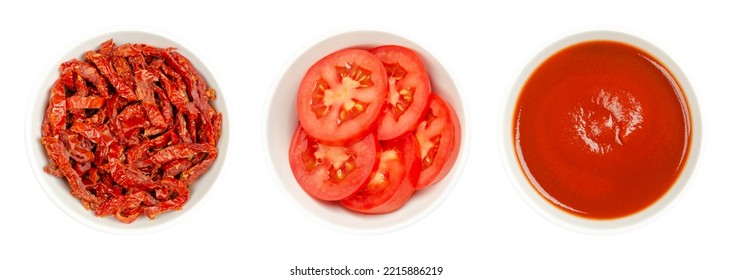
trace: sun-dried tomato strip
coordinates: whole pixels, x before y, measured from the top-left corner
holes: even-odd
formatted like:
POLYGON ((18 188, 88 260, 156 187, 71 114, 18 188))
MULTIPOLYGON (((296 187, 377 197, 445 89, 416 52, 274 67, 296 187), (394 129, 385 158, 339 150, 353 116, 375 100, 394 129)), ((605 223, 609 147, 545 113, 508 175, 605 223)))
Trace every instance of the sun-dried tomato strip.
POLYGON ((99 71, 110 83, 122 97, 126 98, 129 100, 135 100, 135 95, 133 91, 117 73, 109 59, 101 54, 93 51, 88 51, 85 55, 86 59, 92 61, 99 71))
POLYGON ((212 134, 209 140, 209 145, 210 143, 212 140, 215 144, 217 142, 221 135, 223 119, 223 115, 221 113, 217 113, 212 119, 212 130, 213 136, 212 134))
POLYGON ((127 107, 121 111, 115 119, 115 124, 118 128, 120 132, 115 133, 118 137, 123 135, 123 133, 126 137, 128 132, 135 129, 143 129, 151 125, 150 124, 141 105, 139 104, 134 104, 127 107))
POLYGON ((161 167, 164 173, 163 177, 168 178, 174 177, 184 171, 189 169, 194 163, 187 159, 175 159, 163 164, 161 167))
MULTIPOLYGON (((84 122, 91 125, 101 125, 107 122, 108 118, 107 117, 107 111, 105 110, 96 110, 96 113, 92 113, 92 115, 82 120, 84 122)), ((106 99, 105 102, 106 104, 106 99)))
MULTIPOLYGON (((91 162, 87 161, 88 162, 78 162, 78 161, 73 164, 73 166, 74 170, 80 175, 84 175, 87 171, 91 169, 91 162)), ((83 181, 88 178, 82 178, 83 181)), ((86 186, 86 181, 85 184, 86 186)))
POLYGON ((114 141, 109 144, 108 155, 108 163, 110 164, 114 164, 120 162, 125 161, 124 152, 125 147, 117 141, 114 141))
POLYGON ((74 86, 73 90, 75 90, 75 96, 84 97, 88 96, 89 95, 89 91, 86 82, 82 76, 77 74, 73 74, 74 78, 75 76, 74 82, 74 86))
POLYGON ((160 127, 166 127, 166 122, 156 104, 156 101, 154 97, 153 83, 159 79, 151 72, 146 70, 140 70, 135 72, 136 91, 137 97, 141 101, 148 118, 153 126, 160 127))
POLYGON ((193 140, 188 130, 187 125, 185 118, 183 114, 178 114, 177 116, 175 129, 176 131, 179 135, 182 141, 187 144, 193 143, 193 140))
POLYGON ((114 215, 116 219, 124 223, 130 223, 137 219, 145 210, 142 206, 155 204, 157 202, 149 193, 142 191, 135 191, 137 192, 132 192, 126 195, 113 197, 101 205, 96 212, 97 216, 114 215))
POLYGON ((44 166, 44 171, 49 174, 58 177, 64 177, 63 173, 61 171, 54 163, 50 163, 50 164, 45 167, 44 166))
POLYGON ((163 64, 164 66, 164 60, 160 58, 156 58, 151 61, 150 62, 148 65, 148 70, 156 70, 162 67, 163 64))
POLYGON ((149 157, 152 153, 151 149, 153 148, 151 141, 145 141, 143 142, 128 148, 126 151, 127 162, 136 162, 141 159, 149 157))
POLYGON ((113 137, 105 125, 99 127, 82 122, 76 121, 71 126, 70 130, 75 132, 85 137, 91 141, 98 144, 101 143, 106 143, 112 141, 113 137))
POLYGON ((109 91, 107 87, 107 82, 103 76, 99 72, 95 67, 88 63, 74 59, 72 59, 69 67, 76 73, 82 77, 86 80, 92 83, 98 91, 101 96, 105 98, 109 98, 109 91))
POLYGON ((100 47, 99 53, 103 55, 108 57, 111 56, 113 49, 114 51, 115 45, 112 39, 109 39, 101 44, 100 47))
POLYGON ((93 145, 88 140, 69 130, 63 130, 59 132, 59 138, 65 145, 66 150, 69 152, 69 156, 75 160, 75 161, 83 163, 88 162, 94 159, 94 154, 91 150, 93 145))
MULTIPOLYGON (((96 167, 92 167, 88 170, 87 174, 88 173, 87 177, 92 183, 96 183, 99 182, 100 178, 99 171, 96 167)), ((99 197, 98 193, 97 196, 99 197)))
POLYGON ((42 142, 51 160, 58 168, 70 184, 71 194, 75 197, 80 199, 83 201, 97 203, 97 198, 88 191, 83 183, 80 175, 72 168, 68 153, 65 149, 62 142, 58 139, 53 137, 43 137, 42 142))
POLYGON ((171 68, 179 74, 183 79, 186 85, 189 94, 194 104, 201 112, 203 129, 206 130, 210 129, 210 120, 215 112, 208 103, 208 98, 205 93, 206 89, 205 83, 198 72, 193 67, 188 60, 178 53, 166 50, 162 55, 169 64, 171 68))
POLYGON ((75 76, 79 76, 74 73, 72 65, 73 60, 63 63, 59 68, 59 72, 61 73, 58 80, 62 83, 62 86, 70 90, 76 90, 76 80, 75 76))
POLYGON ((159 151, 152 156, 144 160, 141 164, 141 166, 148 166, 153 164, 160 165, 172 160, 177 159, 191 159, 199 153, 212 153, 212 151, 215 151, 215 147, 211 148, 210 145, 202 144, 180 144, 169 146, 159 151))
POLYGON ((171 48, 164 49, 144 44, 124 44, 117 47, 111 39, 102 43, 99 49, 86 52, 84 61, 73 59, 61 64, 59 78, 51 89, 42 127, 42 142, 51 161, 44 169, 48 174, 66 178, 69 183, 72 195, 80 199, 83 206, 94 211, 96 216, 112 216, 124 223, 130 223, 143 214, 152 219, 161 213, 181 209, 189 198, 189 186, 210 167, 218 154, 216 144, 220 137, 223 118, 208 102, 216 97, 215 90, 208 87, 200 74, 187 59, 171 48))
POLYGON ((127 162, 133 164, 139 168, 144 166, 139 161, 144 158, 149 158, 153 154, 153 150, 158 150, 162 148, 166 145, 174 145, 178 143, 179 139, 177 135, 170 129, 169 131, 153 139, 144 141, 144 142, 137 145, 131 147, 127 149, 127 162))
MULTIPOLYGON (((135 46, 144 54, 142 55, 148 56, 161 57, 162 53, 165 50, 150 45, 144 44, 135 44, 135 46)), ((173 48, 168 48, 171 50, 176 50, 173 48)))
POLYGON ((99 181, 93 184, 92 184, 91 188, 97 196, 101 201, 98 206, 95 210, 95 214, 99 216, 114 215, 116 212, 117 207, 112 207, 114 204, 121 201, 119 198, 124 196, 123 192, 123 188, 117 185, 114 186, 103 181, 99 181), (117 199, 115 202, 115 197, 117 199))
POLYGON ((217 157, 218 153, 215 147, 216 146, 206 145, 206 149, 205 153, 208 154, 206 158, 189 169, 180 174, 181 181, 182 181, 187 185, 189 185, 205 172, 210 166, 213 162, 213 160, 217 157))
POLYGON ((44 133, 44 136, 48 136, 66 128, 66 101, 64 88, 60 80, 57 80, 51 89, 51 93, 45 120, 44 123, 48 123, 47 129, 43 129, 44 133))
POLYGON ((113 53, 112 51, 113 56, 128 58, 129 57, 138 55, 142 52, 138 49, 135 49, 134 45, 132 44, 127 43, 121 45, 114 49, 113 53))
POLYGON ((66 98, 66 108, 70 110, 73 109, 97 109, 102 107, 105 103, 106 99, 98 97, 88 96, 90 97, 74 96, 66 98))
POLYGON ((179 74, 164 64, 161 68, 164 75, 161 75, 161 82, 166 91, 171 102, 177 109, 188 115, 192 115, 195 119, 200 113, 199 109, 190 100, 187 93, 187 88, 183 79, 179 74), (166 75, 171 77, 170 79, 164 78, 166 75))
POLYGON ((148 65, 144 57, 141 53, 137 53, 139 54, 129 57, 128 60, 129 64, 132 66, 133 72, 133 73, 138 71, 143 70, 148 68, 148 65))
POLYGON ((176 196, 172 199, 164 201, 158 204, 151 207, 145 208, 145 214, 148 218, 153 219, 159 214, 162 213, 175 210, 180 210, 187 201, 190 193, 189 190, 184 182, 176 180, 170 180, 168 177, 159 181, 163 184, 168 184, 171 189, 175 192, 176 196))
POLYGON ((158 98, 157 100, 160 106, 160 111, 165 122, 165 128, 172 126, 173 122, 173 108, 171 103, 168 99, 167 95, 161 87, 155 85, 153 88, 154 92, 158 98))
POLYGON ((130 189, 138 190, 139 189, 147 189, 154 186, 154 182, 150 177, 140 170, 119 163, 114 164, 110 173, 115 182, 124 187, 130 189))
MULTIPOLYGON (((122 79, 132 90, 134 87, 134 73, 132 67, 124 57, 120 57, 114 56, 112 59, 112 64, 119 78, 122 79)), ((137 96, 130 96, 129 100, 134 101, 137 96)))
POLYGON ((199 133, 197 128, 198 126, 198 118, 189 118, 188 121, 188 125, 187 129, 190 135, 193 142, 200 142, 200 140, 198 137, 198 133, 199 133))

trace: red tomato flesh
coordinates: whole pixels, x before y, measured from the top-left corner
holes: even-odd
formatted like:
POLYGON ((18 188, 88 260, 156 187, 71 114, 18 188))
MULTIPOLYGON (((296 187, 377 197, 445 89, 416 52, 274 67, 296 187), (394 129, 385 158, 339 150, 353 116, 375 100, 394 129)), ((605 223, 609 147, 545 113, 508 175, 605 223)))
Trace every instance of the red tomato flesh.
POLYGON ((422 171, 415 189, 419 190, 431 185, 446 176, 452 167, 457 157, 458 149, 460 140, 459 125, 458 120, 452 108, 446 103, 436 94, 431 94, 427 111, 424 117, 419 123, 414 134, 420 146, 420 153, 422 160, 422 171))
POLYGON ((333 145, 345 145, 357 141, 373 131, 380 118, 386 100, 387 88, 386 72, 382 63, 377 57, 367 51, 358 49, 345 49, 333 53, 316 62, 306 73, 300 85, 297 97, 297 109, 298 117, 303 128, 309 135, 322 143, 333 145))
POLYGON ((364 186, 371 173, 377 166, 378 160, 377 156, 380 146, 374 134, 370 134, 358 141, 348 146, 331 146, 317 142, 310 138, 301 126, 297 128, 292 140, 289 153, 290 165, 296 180, 307 193, 316 198, 327 201, 337 201, 348 197, 364 186))
POLYGON ((359 212, 373 214, 388 213, 401 208, 408 200, 415 190, 414 186, 418 180, 421 169, 421 159, 419 155, 419 147, 415 138, 411 135, 396 141, 382 142, 382 150, 377 170, 371 174, 365 187, 361 189, 351 196, 340 202, 347 208, 359 212))
POLYGON ((377 131, 379 139, 383 141, 402 137, 414 129, 426 110, 431 89, 430 80, 420 57, 413 51, 404 47, 393 45, 386 45, 375 48, 370 51, 380 59, 385 66, 388 82, 388 90, 386 106, 383 117, 377 131))

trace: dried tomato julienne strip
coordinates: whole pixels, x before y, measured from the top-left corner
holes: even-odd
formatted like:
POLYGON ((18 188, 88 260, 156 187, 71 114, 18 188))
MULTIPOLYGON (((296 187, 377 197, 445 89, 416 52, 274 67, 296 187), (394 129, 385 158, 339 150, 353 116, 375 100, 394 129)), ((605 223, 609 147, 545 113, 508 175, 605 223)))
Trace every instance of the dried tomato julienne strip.
POLYGON ((187 94, 187 88, 181 76, 176 72, 171 69, 164 64, 161 68, 163 71, 164 75, 160 75, 162 76, 167 75, 172 77, 171 84, 166 87, 166 85, 163 78, 161 76, 161 81, 168 94, 168 97, 171 101, 177 108, 183 112, 188 115, 193 115, 190 117, 196 118, 200 112, 198 108, 191 102, 187 94))
MULTIPOLYGON (((129 57, 128 60, 129 63, 132 67, 133 73, 137 71, 143 70, 147 69, 148 65, 144 57, 141 53, 137 53, 139 54, 129 57)), ((133 77, 134 79, 134 74, 133 77)))
POLYGON ((64 177, 63 173, 61 171, 55 164, 52 163, 45 167, 44 166, 44 171, 47 173, 56 177, 64 177))
POLYGON ((106 99, 98 97, 88 96, 90 97, 74 96, 66 98, 66 108, 70 110, 73 109, 97 109, 102 107, 105 103, 106 99))
POLYGON ((106 80, 104 78, 95 67, 88 63, 74 59, 71 59, 69 66, 73 71, 82 77, 86 80, 92 83, 99 92, 102 97, 107 98, 109 97, 109 91, 106 80))
POLYGON ((159 151, 152 156, 142 161, 140 165, 141 167, 148 166, 155 164, 157 165, 161 165, 169 161, 176 159, 182 159, 186 158, 190 159, 199 153, 215 153, 215 147, 205 144, 179 144, 169 146, 159 151))
POLYGON ((98 216, 113 216, 121 222, 130 223, 143 214, 152 219, 161 213, 181 209, 190 196, 189 186, 209 168, 218 154, 216 144, 221 134, 222 116, 208 102, 215 97, 215 90, 207 87, 204 80, 187 59, 171 48, 163 49, 143 44, 125 44, 117 47, 111 39, 102 43, 99 50, 86 52, 84 61, 73 59, 61 64, 59 78, 52 88, 42 127, 42 142, 51 160, 44 170, 51 175, 65 177, 69 182, 71 193, 98 216))
POLYGON ((75 121, 71 126, 70 130, 75 132, 85 137, 91 141, 97 144, 103 143, 107 143, 113 140, 113 136, 110 134, 109 129, 106 128, 106 124, 99 127, 92 125, 79 121, 75 121))
POLYGON ((124 80, 120 78, 109 59, 101 54, 93 51, 88 51, 85 55, 86 59, 92 62, 98 69, 102 76, 104 76, 116 90, 118 94, 130 100, 135 100, 135 95, 130 87, 126 84, 124 80))
MULTIPOLYGON (((114 68, 117 73, 119 78, 123 80, 131 89, 134 88, 134 73, 132 67, 124 57, 120 57, 114 56, 112 59, 112 63, 114 68)), ((132 101, 136 100, 136 96, 131 96, 128 100, 132 101)))
POLYGON ((222 128, 223 122, 223 116, 221 113, 217 113, 212 119, 212 129, 213 135, 210 136, 209 142, 213 141, 215 143, 217 142, 221 135, 222 128))
POLYGON ((138 104, 134 104, 126 107, 115 117, 115 121, 112 125, 114 126, 113 131, 118 137, 127 137, 130 135, 127 135, 131 130, 144 129, 150 126, 150 122, 148 120, 142 107, 142 105, 138 104))
POLYGON ((156 101, 154 97, 153 83, 158 81, 157 77, 150 71, 144 70, 139 70, 135 72, 136 91, 135 92, 138 99, 142 101, 143 107, 151 124, 157 127, 166 127, 166 122, 156 104, 156 101))
POLYGON ((189 144, 193 143, 193 141, 187 127, 185 118, 183 114, 178 114, 176 120, 176 124, 175 129, 184 143, 189 144))
POLYGON ((207 157, 189 169, 185 171, 180 174, 180 179, 187 185, 189 185, 204 173, 211 165, 218 154, 218 152, 214 146, 210 145, 205 145, 208 150, 204 152, 207 154, 207 157))
POLYGON ((66 104, 65 91, 61 81, 57 80, 51 89, 51 93, 45 120, 44 123, 45 128, 42 128, 43 136, 49 136, 53 134, 57 134, 57 132, 66 128, 66 104))
POLYGON ((89 91, 85 81, 83 77, 77 74, 73 74, 74 78, 75 76, 74 83, 74 90, 76 90, 75 95, 76 96, 81 97, 85 97, 89 95, 89 91))
MULTIPOLYGON (((62 86, 69 90, 77 90, 76 86, 78 79, 75 77, 81 77, 73 71, 72 64, 73 60, 62 63, 59 69, 60 73, 61 73, 58 80, 62 83, 62 86)), ((85 92, 80 92, 80 94, 85 94, 85 92)), ((82 76, 82 81, 84 80, 82 76)))
POLYGON ((173 108, 171 103, 168 99, 167 95, 161 87, 156 85, 152 88, 157 97, 159 97, 157 100, 160 107, 160 111, 165 122, 165 128, 172 126, 173 122, 173 108))
POLYGON ((160 180, 163 183, 168 182, 171 184, 175 184, 174 189, 176 197, 172 199, 164 201, 156 205, 144 209, 145 214, 149 219, 154 219, 158 214, 174 210, 180 210, 189 198, 189 190, 184 182, 176 180, 169 180, 169 178, 160 180))
POLYGON ((99 53, 103 55, 108 57, 112 55, 112 54, 113 49, 114 51, 115 45, 112 39, 109 39, 101 44, 100 47, 99 53))
POLYGON ((68 154, 63 144, 59 139, 52 137, 42 137, 42 142, 51 160, 66 178, 70 185, 71 193, 74 197, 78 198, 87 203, 97 203, 97 197, 91 194, 86 188, 82 181, 82 177, 73 170, 68 154))
POLYGON ((176 159, 163 164, 161 167, 164 173, 163 178, 171 178, 190 168, 193 164, 193 162, 187 159, 176 159))
MULTIPOLYGON (((209 99, 206 93, 206 88, 205 83, 200 75, 193 67, 188 60, 177 52, 173 52, 169 49, 166 49, 162 55, 163 57, 170 65, 172 69, 182 76, 194 105, 201 111, 201 127, 202 135, 207 136, 204 141, 212 144, 215 142, 213 138, 214 133, 211 124, 211 118, 217 113, 209 104, 209 99)), ((191 131, 191 136, 195 135, 194 131, 191 131)))
POLYGON ((68 147, 69 156, 74 159, 78 163, 86 163, 92 161, 94 158, 94 153, 90 150, 92 149, 92 145, 90 141, 69 130, 63 130, 59 132, 59 138, 65 145, 63 146, 68 147))

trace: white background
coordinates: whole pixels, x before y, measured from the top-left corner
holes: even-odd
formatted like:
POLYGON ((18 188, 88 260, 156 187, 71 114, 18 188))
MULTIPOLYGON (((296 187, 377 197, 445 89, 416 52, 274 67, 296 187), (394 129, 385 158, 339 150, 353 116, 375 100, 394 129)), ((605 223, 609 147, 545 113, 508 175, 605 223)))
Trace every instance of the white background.
MULTIPOLYGON (((469 4, 457 1, 371 1, 251 1, 245 5, 202 0, 187 4, 176 1, 50 1, 43 3, 4 1, 0 6, 0 84, 2 121, 0 175, 0 279, 34 278, 115 279, 338 279, 334 277, 289 277, 289 270, 296 266, 381 268, 385 266, 444 266, 444 274, 433 279, 558 278, 574 279, 677 278, 732 278, 732 185, 730 181, 732 89, 732 15, 732 7, 700 3, 674 5, 659 1, 549 1, 469 4), (285 197, 267 170, 260 137, 262 110, 275 77, 293 53, 325 34, 352 27, 371 27, 399 34, 422 44, 450 69, 469 105, 473 139, 464 173, 448 199, 433 213, 412 226, 389 234, 362 236, 336 232, 308 218, 285 197), (46 197, 29 167, 23 135, 25 110, 37 82, 50 61, 56 61, 67 45, 103 27, 131 24, 149 26, 169 32, 191 44, 217 76, 230 111, 230 150, 215 189, 195 213, 173 227, 156 233, 136 236, 118 236, 90 229, 67 216, 46 197), (522 201, 509 182, 500 161, 496 133, 501 102, 518 71, 540 47, 573 31, 595 27, 614 27, 640 34, 670 55, 684 71, 696 91, 703 115, 703 153, 692 181, 672 209, 648 226, 621 235, 593 236, 570 232, 545 220, 522 201)), ((354 277, 350 279, 380 279, 376 277, 354 277)))

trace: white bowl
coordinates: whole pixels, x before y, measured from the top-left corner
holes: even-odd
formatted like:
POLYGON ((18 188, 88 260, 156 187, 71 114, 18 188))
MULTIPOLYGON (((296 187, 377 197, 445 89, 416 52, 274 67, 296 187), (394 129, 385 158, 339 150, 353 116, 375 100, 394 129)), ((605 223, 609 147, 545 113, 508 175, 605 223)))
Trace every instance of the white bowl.
POLYGON ((50 199, 62 210, 70 216, 83 224, 101 231, 119 234, 138 234, 151 232, 166 228, 190 214, 206 196, 212 188, 217 177, 224 163, 228 144, 228 119, 223 94, 213 75, 200 59, 191 51, 176 40, 169 39, 170 36, 162 36, 158 30, 154 33, 148 32, 149 28, 119 28, 112 30, 106 30, 98 32, 80 40, 73 44, 54 62, 50 64, 44 75, 40 79, 28 105, 26 120, 26 146, 31 166, 39 183, 50 199), (97 50, 101 43, 111 38, 118 45, 126 43, 143 43, 159 47, 175 47, 179 53, 188 58, 206 81, 208 86, 215 89, 217 97, 212 103, 215 108, 223 114, 222 132, 218 145, 218 157, 208 171, 200 177, 190 186, 191 190, 189 200, 184 206, 182 210, 160 214, 154 220, 150 220, 143 215, 131 224, 124 224, 109 216, 101 218, 94 215, 93 211, 85 210, 80 201, 70 194, 69 186, 65 178, 59 178, 45 173, 43 169, 50 162, 41 143, 41 127, 51 87, 60 74, 58 68, 60 64, 73 58, 82 59, 85 52, 89 50, 97 50))
POLYGON ((517 191, 524 201, 536 211, 552 222, 563 227, 580 232, 594 234, 610 234, 624 232, 637 228, 648 223, 667 210, 672 203, 678 198, 691 176, 700 154, 702 131, 699 106, 690 83, 677 64, 666 54, 657 47, 642 38, 625 33, 614 31, 588 31, 569 36, 552 43, 535 55, 519 74, 505 100, 499 127, 499 140, 503 164, 517 191), (513 118, 517 100, 524 84, 538 66, 551 56, 560 50, 577 43, 595 40, 605 40, 621 42, 642 49, 656 58, 670 70, 685 93, 691 117, 692 127, 691 146, 686 163, 679 177, 665 195, 653 204, 639 212, 631 215, 615 219, 601 220, 584 218, 570 214, 549 203, 535 189, 525 176, 514 152, 513 137, 513 118))
POLYGON ((470 135, 465 104, 460 96, 457 86, 443 65, 429 52, 420 45, 401 36, 381 31, 359 30, 332 35, 317 41, 304 49, 290 60, 274 82, 271 96, 266 105, 263 127, 263 144, 268 155, 273 176, 278 180, 285 194, 298 206, 299 210, 330 227, 349 233, 369 234, 389 232, 411 225, 431 213, 448 196, 458 179, 467 157, 470 135), (403 207, 392 213, 377 215, 367 215, 349 211, 336 202, 323 202, 308 195, 297 183, 289 166, 288 153, 290 143, 298 122, 295 104, 298 90, 301 80, 310 66, 328 54, 344 48, 355 47, 367 49, 385 44, 395 44, 410 48, 420 55, 431 79, 433 91, 439 94, 445 101, 450 103, 458 116, 462 131, 462 142, 457 160, 448 175, 432 186, 416 192, 403 207))

